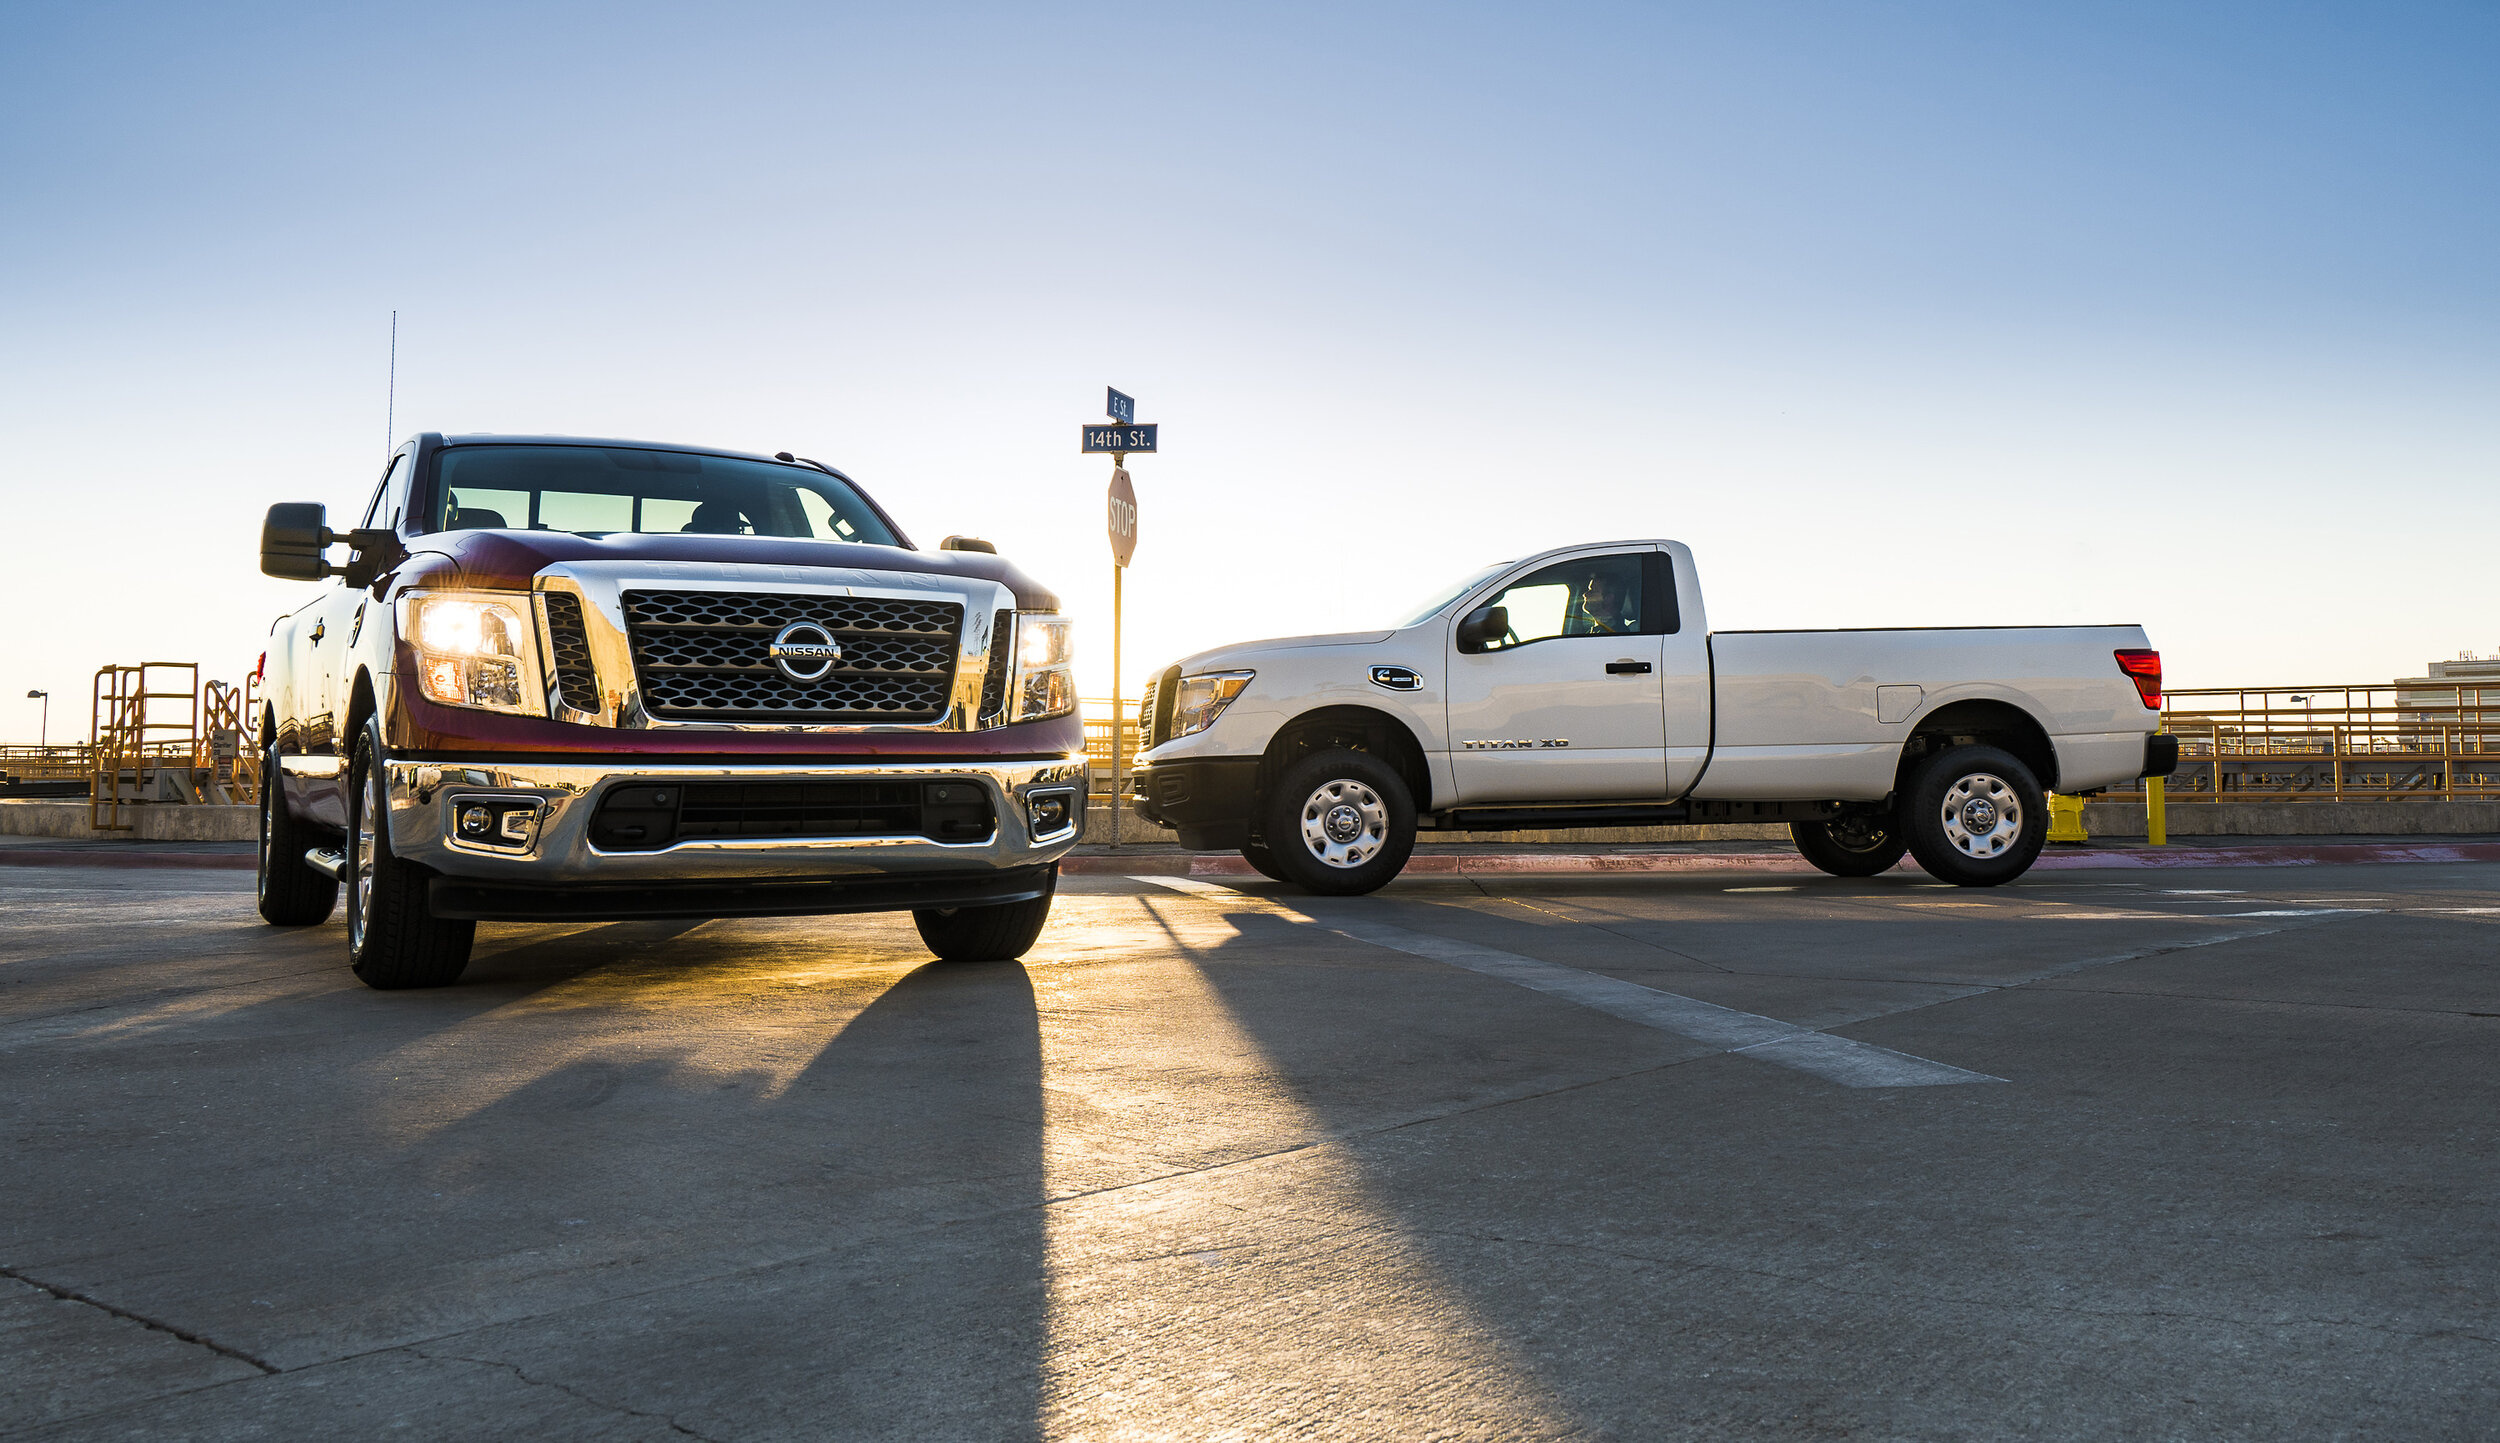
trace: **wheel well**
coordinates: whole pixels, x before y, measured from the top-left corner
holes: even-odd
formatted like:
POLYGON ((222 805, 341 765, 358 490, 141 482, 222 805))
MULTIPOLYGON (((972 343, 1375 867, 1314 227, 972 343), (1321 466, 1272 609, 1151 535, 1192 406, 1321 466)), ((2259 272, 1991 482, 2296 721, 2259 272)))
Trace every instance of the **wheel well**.
POLYGON ((1365 707, 1343 706, 1319 709, 1296 718, 1278 731, 1263 755, 1257 776, 1257 790, 1263 795, 1271 781, 1300 759, 1317 752, 1341 748, 1375 754, 1396 769, 1409 788, 1419 812, 1431 810, 1431 776, 1421 745, 1403 722, 1387 713, 1365 707))
POLYGON ((354 684, 339 740, 346 754, 352 754, 357 739, 363 727, 375 712, 377 703, 369 672, 360 669, 354 684))
POLYGON ((2010 753, 2027 765, 2045 790, 2054 790, 2058 780, 2056 756, 2047 732, 2033 716, 2011 703, 1991 700, 1969 700, 1949 704, 1920 719, 1904 747, 1894 787, 1898 793, 1917 761, 1949 746, 1969 744, 1992 745, 2010 753))

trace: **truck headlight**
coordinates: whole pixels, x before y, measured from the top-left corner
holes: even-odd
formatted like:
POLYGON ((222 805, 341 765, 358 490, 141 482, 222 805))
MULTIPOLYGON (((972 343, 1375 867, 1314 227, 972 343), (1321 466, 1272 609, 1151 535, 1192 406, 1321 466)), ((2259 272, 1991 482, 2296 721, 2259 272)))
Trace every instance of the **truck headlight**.
POLYGON ((426 698, 439 704, 524 714, 543 714, 543 701, 536 683, 539 671, 531 598, 525 593, 415 593, 401 600, 401 634, 415 651, 419 690, 426 698))
POLYGON ((1015 668, 1010 720, 1019 722, 1043 719, 1072 713, 1078 705, 1072 667, 1072 621, 1053 613, 1019 613, 1016 620, 1015 668))
POLYGON ((1175 694, 1169 738, 1180 738, 1209 728, 1255 675, 1254 671, 1242 670, 1185 676, 1179 681, 1175 694))

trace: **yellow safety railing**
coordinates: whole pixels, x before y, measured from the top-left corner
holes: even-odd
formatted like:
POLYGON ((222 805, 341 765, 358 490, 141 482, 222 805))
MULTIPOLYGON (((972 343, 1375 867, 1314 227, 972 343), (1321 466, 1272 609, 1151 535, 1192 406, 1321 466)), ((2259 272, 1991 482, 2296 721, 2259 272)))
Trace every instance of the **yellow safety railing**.
MULTIPOLYGON (((2435 678, 2428 684, 2172 690, 2165 695, 2162 729, 2180 738, 2181 765, 2161 790, 2166 805, 2237 801, 2351 801, 2500 799, 2500 685, 2479 685, 2473 680, 2435 678)), ((2139 795, 2132 787, 2112 797, 2139 795)))

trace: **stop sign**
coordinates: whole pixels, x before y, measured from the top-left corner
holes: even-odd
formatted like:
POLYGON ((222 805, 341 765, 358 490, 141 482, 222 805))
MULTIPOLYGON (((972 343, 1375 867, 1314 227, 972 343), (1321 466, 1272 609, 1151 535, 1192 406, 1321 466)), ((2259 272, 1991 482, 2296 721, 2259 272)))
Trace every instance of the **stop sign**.
POLYGON ((1124 467, 1115 467, 1109 488, 1107 510, 1108 534, 1115 565, 1125 568, 1129 563, 1135 546, 1137 527, 1137 504, 1129 476, 1124 467))

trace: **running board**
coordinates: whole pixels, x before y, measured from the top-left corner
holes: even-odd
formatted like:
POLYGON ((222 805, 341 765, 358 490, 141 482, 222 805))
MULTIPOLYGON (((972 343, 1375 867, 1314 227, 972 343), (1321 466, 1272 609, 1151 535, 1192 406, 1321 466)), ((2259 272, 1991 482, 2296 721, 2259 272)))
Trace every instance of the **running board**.
POLYGON ((1418 819, 1422 828, 1489 832, 1577 828, 1624 827, 1730 822, 1767 823, 1826 820, 1840 813, 1842 803, 1822 801, 1738 802, 1728 801, 1687 801, 1663 804, 1553 804, 1459 808, 1418 819))
POLYGON ((307 850, 303 860, 307 866, 335 880, 343 880, 346 860, 342 852, 326 848, 317 847, 307 850))

